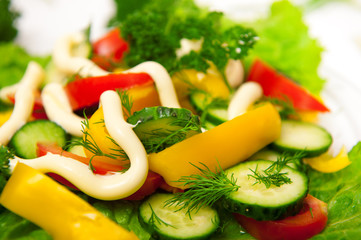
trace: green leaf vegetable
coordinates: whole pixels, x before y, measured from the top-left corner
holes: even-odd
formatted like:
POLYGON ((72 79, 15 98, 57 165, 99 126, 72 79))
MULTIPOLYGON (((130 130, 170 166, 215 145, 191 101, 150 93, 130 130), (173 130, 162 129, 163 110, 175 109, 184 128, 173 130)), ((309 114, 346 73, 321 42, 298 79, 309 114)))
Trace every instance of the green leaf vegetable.
POLYGON ((152 60, 161 63, 171 74, 182 69, 194 69, 205 72, 210 67, 210 63, 213 63, 223 75, 227 63, 230 58, 235 59, 241 59, 245 57, 256 42, 256 33, 251 29, 245 28, 239 25, 235 25, 227 28, 222 24, 222 14, 218 12, 206 12, 199 8, 190 0, 176 1, 164 0, 150 2, 142 8, 127 15, 125 19, 120 21, 120 26, 121 32, 124 38, 129 41, 131 47, 129 52, 124 59, 129 66, 133 66, 145 61, 152 60), (202 41, 202 47, 198 52, 193 51, 179 58, 176 55, 176 50, 181 47, 180 42, 183 38, 202 41))
POLYGON ((278 70, 309 90, 311 92, 318 95, 322 89, 325 81, 318 76, 318 67, 321 61, 321 53, 323 50, 318 41, 310 37, 308 29, 303 20, 303 12, 297 7, 293 5, 288 1, 284 0, 276 2, 271 6, 271 10, 269 16, 254 23, 249 23, 256 31, 259 37, 259 41, 250 52, 250 56, 247 58, 246 65, 249 66, 254 58, 260 58, 267 62, 278 70))
POLYGON ((309 171, 310 183, 310 194, 320 199, 328 204, 328 224, 325 230, 320 234, 315 236, 313 239, 321 240, 325 239, 329 240, 344 239, 357 239, 361 234, 361 230, 359 227, 361 224, 361 157, 361 142, 359 142, 348 154, 352 164, 346 168, 338 172, 326 174, 321 174, 315 171, 309 171))
POLYGON ((9 0, 1 0, 0 3, 0 33, 1 31, 0 38, 0 42, 8 42, 14 39, 17 35, 18 31, 15 25, 15 21, 19 15, 17 12, 10 8, 10 5, 11 1, 9 0))
POLYGON ((23 76, 29 62, 34 61, 38 62, 40 65, 44 66, 49 62, 49 57, 40 57, 32 56, 26 52, 26 50, 19 46, 13 43, 0 43, 0 56, 7 56, 0 59, 0 89, 6 86, 14 84, 21 80, 23 76))

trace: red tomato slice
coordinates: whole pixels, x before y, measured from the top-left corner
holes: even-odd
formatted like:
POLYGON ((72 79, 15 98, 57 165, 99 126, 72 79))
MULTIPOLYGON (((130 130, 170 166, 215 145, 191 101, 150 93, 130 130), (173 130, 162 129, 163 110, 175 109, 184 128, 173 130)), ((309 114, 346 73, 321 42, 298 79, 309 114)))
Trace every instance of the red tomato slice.
POLYGON ((263 90, 265 96, 269 97, 282 99, 291 101, 294 107, 299 110, 314 111, 324 112, 328 112, 329 110, 326 106, 319 101, 306 90, 281 74, 278 73, 272 68, 260 60, 256 60, 251 67, 248 77, 247 81, 254 81, 260 84, 263 90))
POLYGON ((99 39, 92 44, 93 50, 93 55, 92 60, 98 65, 104 69, 110 71, 114 69, 118 65, 122 62, 124 54, 129 50, 129 45, 121 36, 119 28, 115 28, 99 39))
POLYGON ((248 217, 238 214, 234 214, 237 221, 244 227, 247 232, 257 239, 262 240, 306 240, 319 233, 324 229, 327 223, 327 204, 310 195, 305 198, 303 208, 299 214, 281 220, 273 221, 258 221, 248 217))
MULTIPOLYGON (((149 195, 153 193, 161 186, 164 181, 162 177, 158 174, 150 171, 144 183, 141 188, 137 190, 138 191, 125 199, 130 200, 140 200, 149 195)), ((53 144, 47 144, 37 143, 37 154, 39 157, 45 155, 49 152, 54 154, 58 154, 63 156, 72 158, 81 162, 88 165, 90 158, 82 157, 72 153, 65 151, 60 147, 53 144)), ((103 159, 99 158, 93 160, 92 164, 95 170, 94 173, 99 174, 106 174, 112 171, 119 171, 124 170, 124 167, 110 162, 113 159, 103 159)), ((53 179, 73 189, 77 190, 79 189, 63 177, 53 173, 48 173, 53 179)))
POLYGON ((141 86, 148 83, 153 83, 152 78, 148 74, 144 73, 128 73, 124 74, 120 73, 121 74, 111 74, 104 76, 83 78, 81 79, 77 79, 69 83, 65 86, 65 90, 67 93, 70 102, 74 111, 82 108, 91 106, 97 103, 102 93, 107 90, 114 90, 118 89, 123 90, 127 90, 137 86, 141 86))

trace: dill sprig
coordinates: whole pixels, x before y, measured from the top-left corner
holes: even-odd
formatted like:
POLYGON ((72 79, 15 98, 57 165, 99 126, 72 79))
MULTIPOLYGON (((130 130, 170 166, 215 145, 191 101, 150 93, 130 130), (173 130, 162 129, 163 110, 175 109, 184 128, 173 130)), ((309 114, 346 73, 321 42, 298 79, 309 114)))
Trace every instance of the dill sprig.
POLYGON ((291 101, 285 96, 284 95, 284 100, 282 99, 268 97, 264 97, 263 100, 271 103, 277 107, 280 115, 281 119, 287 119, 291 117, 294 118, 299 118, 299 115, 293 105, 291 101))
POLYGON ((15 155, 14 154, 14 153, 9 150, 9 148, 3 145, 1 145, 0 148, 0 195, 2 191, 2 190, 6 184, 11 174, 10 169, 10 159, 13 159, 15 155))
POLYGON ((205 127, 203 125, 205 124, 207 116, 209 115, 209 111, 213 109, 220 108, 224 108, 225 110, 228 106, 228 100, 221 98, 211 96, 211 94, 203 90, 195 88, 191 88, 189 92, 190 95, 195 94, 201 94, 204 96, 201 104, 203 109, 202 110, 200 117, 200 121, 203 127, 205 127))
POLYGON ((176 130, 164 129, 154 129, 146 134, 148 138, 142 140, 142 142, 147 152, 147 153, 151 153, 158 152, 164 149, 177 143, 182 141, 187 138, 187 134, 191 131, 195 131, 196 132, 200 131, 200 127, 198 123, 197 117, 193 117, 188 120, 178 119, 170 123, 170 126, 184 126, 181 128, 176 130))
POLYGON ((128 92, 129 91, 123 90, 121 90, 117 89, 117 92, 121 100, 122 106, 124 111, 123 112, 125 118, 128 118, 131 114, 132 113, 133 101, 131 97, 128 92))
POLYGON ((262 171, 258 171, 258 164, 255 170, 250 169, 252 173, 247 176, 255 179, 255 184, 264 184, 268 189, 272 186, 279 187, 283 185, 292 183, 292 180, 287 176, 288 172, 281 172, 284 168, 286 166, 291 163, 295 165, 299 170, 303 170, 302 165, 301 159, 305 156, 305 152, 298 152, 293 155, 285 151, 281 156, 277 157, 277 160, 270 165, 269 167, 262 171))
MULTIPOLYGON (((129 159, 127 155, 124 150, 120 147, 114 139, 109 136, 106 137, 119 148, 113 148, 109 149, 111 153, 104 153, 100 147, 99 147, 94 138, 90 133, 90 125, 89 120, 84 111, 83 116, 84 114, 84 119, 82 122, 82 129, 83 137, 79 139, 75 139, 71 141, 68 147, 77 146, 81 146, 86 149, 94 155, 90 158, 89 165, 90 169, 94 172, 94 168, 92 164, 92 160, 97 156, 103 156, 108 157, 114 159, 121 159, 125 161, 129 159)), ((131 98, 126 90, 116 90, 121 100, 122 106, 125 111, 124 112, 125 117, 129 117, 131 114, 133 103, 131 98)), ((93 124, 102 124, 105 128, 105 122, 103 118, 99 121, 93 124)))
POLYGON ((185 176, 176 181, 178 183, 185 187, 189 187, 189 189, 183 192, 176 193, 174 197, 165 202, 165 206, 169 206, 173 205, 179 208, 176 210, 179 211, 185 209, 187 214, 190 216, 193 211, 197 212, 200 208, 207 206, 213 206, 215 202, 219 200, 223 197, 229 194, 238 190, 240 186, 236 184, 237 179, 233 175, 229 176, 224 172, 220 166, 216 170, 217 173, 211 171, 204 163, 199 163, 204 167, 202 168, 190 163, 199 170, 200 174, 193 174, 189 176, 185 176))
POLYGON ((171 227, 176 228, 173 225, 169 224, 159 217, 157 216, 154 210, 151 205, 152 204, 148 204, 151 210, 151 215, 149 220, 149 224, 152 226, 154 227, 152 228, 158 229, 158 226, 161 225, 165 225, 167 227, 171 227))
MULTIPOLYGON (((83 137, 81 138, 72 140, 68 145, 68 147, 79 146, 81 146, 93 154, 94 155, 90 158, 89 165, 90 169, 94 172, 95 170, 92 164, 92 160, 97 156, 103 156, 108 157, 114 159, 116 159, 120 157, 125 160, 128 160, 128 157, 124 151, 119 147, 119 149, 110 149, 113 151, 109 154, 110 153, 104 153, 100 147, 99 147, 94 138, 89 132, 90 126, 88 117, 84 114, 84 118, 85 118, 82 122, 82 129, 83 137)), ((100 121, 95 124, 99 124, 104 123, 104 121, 100 121)), ((112 141, 119 146, 113 139, 112 141)))

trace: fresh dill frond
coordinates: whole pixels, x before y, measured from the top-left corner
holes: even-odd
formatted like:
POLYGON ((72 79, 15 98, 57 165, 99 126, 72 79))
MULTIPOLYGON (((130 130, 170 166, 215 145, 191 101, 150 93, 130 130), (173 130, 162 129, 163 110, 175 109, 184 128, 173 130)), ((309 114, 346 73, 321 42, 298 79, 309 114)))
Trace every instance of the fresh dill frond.
POLYGON ((0 147, 0 192, 1 194, 2 190, 6 184, 8 179, 9 179, 11 173, 10 170, 10 159, 13 159, 15 155, 6 147, 6 146, 2 145, 0 147))
POLYGON ((299 114, 298 113, 294 107, 291 101, 285 97, 285 100, 281 99, 268 97, 264 97, 263 100, 271 103, 276 106, 280 115, 281 119, 287 119, 291 117, 294 118, 299 118, 299 114))
POLYGON ((269 188, 273 186, 279 187, 285 184, 289 184, 292 183, 291 179, 285 175, 287 175, 287 173, 283 173, 275 171, 266 171, 259 172, 257 166, 255 170, 249 169, 251 170, 253 174, 249 174, 248 176, 253 178, 255 179, 255 183, 253 184, 263 184, 267 187, 265 188, 269 188))
POLYGON ((283 152, 281 156, 277 157, 277 160, 272 163, 269 167, 262 171, 258 171, 258 165, 255 170, 251 169, 252 173, 247 176, 251 177, 255 179, 255 184, 264 184, 268 189, 272 186, 279 187, 283 185, 292 183, 291 179, 288 177, 286 172, 281 172, 284 168, 286 166, 293 163, 295 167, 300 170, 304 170, 301 165, 302 163, 301 159, 305 156, 305 152, 298 152, 294 154, 291 154, 287 152, 283 152))
POLYGON ((173 121, 168 125, 173 126, 180 126, 181 128, 176 130, 164 129, 154 129, 151 131, 143 134, 147 135, 147 139, 143 139, 142 142, 147 152, 147 153, 151 153, 158 152, 168 147, 173 145, 186 139, 189 132, 192 131, 196 132, 200 131, 199 123, 196 117, 193 117, 188 120, 181 119, 177 119, 173 121))
POLYGON ((201 103, 202 109, 202 110, 200 114, 200 121, 203 127, 205 127, 203 125, 205 124, 207 116, 209 115, 210 110, 220 108, 224 108, 225 110, 228 106, 228 100, 226 99, 215 97, 211 96, 211 94, 203 90, 199 89, 190 89, 190 95, 195 94, 199 94, 203 95, 203 99, 201 103))
POLYGON ((176 228, 173 225, 169 224, 156 215, 156 214, 152 206, 150 205, 152 204, 148 204, 151 210, 151 215, 149 220, 149 224, 152 226, 154 227, 152 228, 158 229, 159 224, 160 225, 163 225, 167 227, 171 227, 176 228))
POLYGON ((197 212, 200 208, 207 206, 213 206, 217 201, 233 192, 237 191, 241 187, 236 184, 237 179, 233 175, 229 176, 224 172, 220 166, 216 169, 216 173, 212 171, 204 164, 200 163, 201 167, 191 164, 198 169, 200 173, 182 177, 178 180, 176 182, 189 189, 183 192, 176 193, 174 197, 165 202, 165 206, 174 206, 178 207, 177 211, 185 209, 187 214, 190 216, 193 211, 197 212))
POLYGON ((125 90, 121 90, 117 89, 117 92, 121 100, 122 106, 124 111, 123 112, 123 113, 126 119, 127 118, 132 114, 133 101, 130 95, 129 96, 129 92, 125 90))
MULTIPOLYGON (((81 146, 93 154, 94 155, 90 158, 89 165, 90 169, 94 172, 94 168, 92 164, 92 160, 97 156, 103 156, 108 157, 113 159, 117 159, 120 157, 125 160, 128 160, 128 157, 124 151, 119 147, 119 149, 110 149, 113 151, 110 153, 104 153, 97 143, 96 142, 94 138, 90 133, 89 131, 90 127, 90 125, 88 117, 84 114, 84 118, 85 118, 82 122, 82 129, 83 137, 78 139, 74 139, 68 144, 68 148, 70 147, 77 146, 81 146)), ((104 123, 104 121, 100 121, 95 124, 99 124, 104 123)), ((112 139, 111 139, 113 143, 119 146, 116 142, 112 139)))

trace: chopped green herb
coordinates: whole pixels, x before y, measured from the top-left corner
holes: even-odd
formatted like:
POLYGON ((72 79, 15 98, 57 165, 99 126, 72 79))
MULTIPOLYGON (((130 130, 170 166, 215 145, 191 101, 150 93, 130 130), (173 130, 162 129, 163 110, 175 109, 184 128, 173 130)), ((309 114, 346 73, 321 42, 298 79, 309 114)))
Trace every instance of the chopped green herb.
POLYGON ((234 192, 238 190, 240 186, 236 185, 236 180, 232 174, 229 178, 223 170, 219 167, 215 173, 210 170, 204 163, 200 163, 201 167, 196 166, 192 164, 195 167, 200 171, 200 173, 182 177, 176 182, 185 187, 191 187, 184 192, 176 193, 175 196, 166 202, 165 206, 169 206, 173 205, 180 208, 178 210, 186 209, 189 216, 192 211, 197 211, 201 208, 205 206, 211 206, 218 201, 218 200, 232 192, 234 192))

